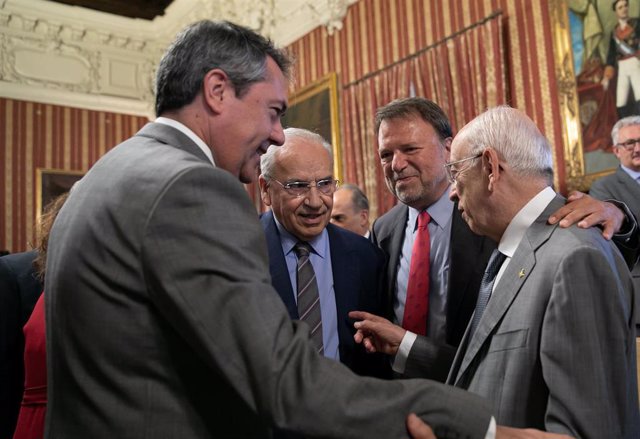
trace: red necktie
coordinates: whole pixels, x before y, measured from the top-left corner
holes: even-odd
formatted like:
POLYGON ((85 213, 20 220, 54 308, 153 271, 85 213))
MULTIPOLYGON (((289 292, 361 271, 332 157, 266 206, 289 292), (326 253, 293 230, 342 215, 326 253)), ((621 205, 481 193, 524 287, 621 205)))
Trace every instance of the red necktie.
POLYGON ((430 239, 428 227, 430 220, 429 214, 425 211, 419 213, 417 230, 413 246, 405 306, 402 327, 410 331, 420 335, 425 335, 428 311, 429 288, 430 278, 430 239))

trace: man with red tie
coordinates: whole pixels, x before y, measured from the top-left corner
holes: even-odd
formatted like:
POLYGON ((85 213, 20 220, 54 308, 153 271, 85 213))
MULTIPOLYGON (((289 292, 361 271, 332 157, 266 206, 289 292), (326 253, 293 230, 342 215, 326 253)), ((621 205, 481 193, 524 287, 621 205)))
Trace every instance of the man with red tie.
MULTIPOLYGON (((482 276, 495 245, 490 239, 474 234, 462 218, 456 204, 448 198, 450 185, 444 165, 448 162, 453 133, 448 118, 438 104, 423 98, 407 98, 396 100, 378 109, 375 124, 379 147, 378 152, 387 186, 400 203, 375 221, 372 228, 372 240, 387 254, 387 319, 364 313, 350 313, 351 317, 367 320, 356 324, 360 329, 373 330, 378 337, 364 340, 366 348, 394 355, 393 370, 407 377, 425 377, 442 381, 446 379, 454 355, 475 308, 482 276)), ((614 205, 583 196, 554 213, 555 222, 564 217, 561 227, 565 227, 585 217, 580 227, 602 224, 608 237, 622 225, 623 214, 614 205)))

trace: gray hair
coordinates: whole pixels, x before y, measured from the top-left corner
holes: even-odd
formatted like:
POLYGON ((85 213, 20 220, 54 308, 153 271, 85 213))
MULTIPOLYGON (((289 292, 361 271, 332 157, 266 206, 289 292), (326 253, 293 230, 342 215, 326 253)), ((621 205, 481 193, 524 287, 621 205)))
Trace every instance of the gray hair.
POLYGON ((226 21, 217 21, 203 20, 189 26, 179 33, 160 61, 156 75, 155 88, 156 101, 155 109, 158 116, 167 111, 178 109, 192 102, 201 89, 204 76, 212 69, 222 69, 228 76, 238 97, 242 97, 251 84, 265 79, 267 57, 271 57, 287 77, 292 62, 285 52, 276 48, 271 41, 249 29, 226 21))
POLYGON ((285 128, 284 133, 285 139, 284 144, 280 147, 276 145, 271 145, 266 152, 266 153, 261 156, 260 167, 262 175, 267 180, 273 178, 277 151, 281 148, 285 148, 290 141, 294 139, 303 139, 309 142, 319 144, 327 150, 329 154, 331 162, 331 168, 333 168, 333 154, 332 147, 320 134, 301 128, 285 128))
POLYGON ((500 106, 490 109, 478 116, 462 129, 458 136, 469 145, 468 155, 475 155, 481 153, 486 147, 492 147, 512 168, 519 175, 525 177, 541 177, 546 179, 550 185, 553 181, 553 161, 551 147, 548 141, 539 130, 533 121, 522 112, 508 106, 500 106))
POLYGON ((369 210, 369 204, 368 199, 362 190, 358 186, 348 183, 344 183, 346 184, 341 184, 337 190, 346 190, 350 191, 352 196, 351 201, 357 213, 363 210, 369 210))
POLYGON ((619 142, 619 131, 624 127, 638 125, 640 125, 640 116, 636 115, 632 116, 629 116, 621 119, 616 122, 612 129, 611 133, 613 145, 617 145, 619 142))

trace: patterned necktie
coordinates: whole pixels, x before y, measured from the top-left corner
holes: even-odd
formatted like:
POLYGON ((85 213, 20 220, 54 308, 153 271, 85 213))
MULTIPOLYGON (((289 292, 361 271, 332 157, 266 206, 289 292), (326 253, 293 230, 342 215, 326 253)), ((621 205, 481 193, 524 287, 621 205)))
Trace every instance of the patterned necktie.
POLYGON ((418 217, 418 223, 416 235, 413 245, 407 290, 407 294, 403 318, 402 327, 410 331, 420 335, 426 335, 429 294, 430 272, 430 237, 428 227, 431 218, 427 212, 423 210, 418 217))
POLYGON ((297 256, 297 303, 299 318, 310 326, 311 330, 311 340, 319 354, 323 355, 323 344, 322 329, 321 312, 318 287, 314 270, 310 260, 310 247, 307 243, 299 242, 294 246, 294 250, 297 256))
POLYGON ((492 254, 482 279, 475 310, 471 324, 470 333, 468 339, 469 341, 474 333, 478 325, 486 307, 492 292, 493 286, 496 276, 506 257, 507 256, 495 249, 492 254))

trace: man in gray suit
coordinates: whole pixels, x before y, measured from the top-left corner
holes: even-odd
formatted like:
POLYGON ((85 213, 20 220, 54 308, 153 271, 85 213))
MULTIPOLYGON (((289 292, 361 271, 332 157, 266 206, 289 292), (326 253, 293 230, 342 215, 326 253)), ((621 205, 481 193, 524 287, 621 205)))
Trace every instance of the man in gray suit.
POLYGON ((483 278, 474 316, 461 342, 448 378, 449 383, 485 397, 492 402, 498 422, 517 427, 531 427, 574 435, 581 438, 639 438, 640 432, 636 376, 633 285, 625 262, 617 249, 595 229, 563 228, 547 225, 548 218, 565 200, 552 190, 552 156, 550 144, 526 115, 510 107, 496 107, 480 115, 461 130, 452 142, 451 159, 447 166, 452 187, 451 198, 456 201, 464 219, 475 233, 487 236, 498 244, 483 278))
MULTIPOLYGON (((589 192, 594 197, 602 200, 615 199, 622 201, 627 205, 636 218, 640 218, 640 116, 631 116, 619 120, 612 129, 613 152, 619 160, 620 164, 615 173, 601 178, 593 183, 589 192)), ((636 295, 636 306, 640 307, 640 264, 636 263, 632 271, 636 295)), ((640 308, 636 309, 636 334, 640 337, 640 308)))
MULTIPOLYGON (((269 437, 271 426, 316 437, 375 437, 394 438, 406 436, 405 417, 414 411, 432 426, 439 437, 483 438, 492 418, 484 400, 463 391, 426 381, 387 382, 355 376, 343 365, 318 356, 309 341, 309 326, 291 321, 270 280, 265 239, 252 205, 241 183, 255 178, 259 158, 270 144, 282 145, 283 135, 280 118, 286 107, 288 58, 261 36, 231 23, 204 21, 192 25, 180 33, 159 64, 156 82, 156 121, 104 155, 79 182, 55 222, 50 237, 46 280, 49 401, 46 425, 47 438, 256 438, 269 437)), ((498 427, 497 439, 514 432, 498 427)))

